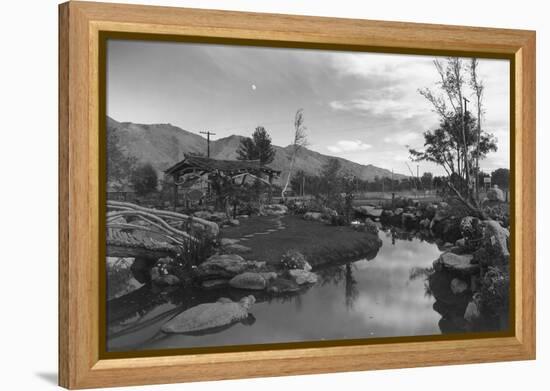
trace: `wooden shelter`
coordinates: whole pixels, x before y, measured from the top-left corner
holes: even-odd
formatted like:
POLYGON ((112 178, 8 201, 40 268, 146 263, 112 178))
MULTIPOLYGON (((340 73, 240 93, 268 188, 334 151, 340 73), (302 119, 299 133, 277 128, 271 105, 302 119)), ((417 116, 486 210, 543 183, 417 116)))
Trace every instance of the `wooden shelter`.
POLYGON ((273 179, 279 176, 281 171, 275 170, 265 165, 261 165, 259 160, 250 161, 238 160, 223 160, 200 156, 186 155, 183 160, 164 171, 165 173, 173 178, 174 188, 174 207, 177 207, 178 188, 190 188, 205 177, 210 184, 217 185, 222 180, 229 180, 233 183, 238 183, 237 180, 243 185, 248 177, 258 179, 271 187, 273 183, 273 179))

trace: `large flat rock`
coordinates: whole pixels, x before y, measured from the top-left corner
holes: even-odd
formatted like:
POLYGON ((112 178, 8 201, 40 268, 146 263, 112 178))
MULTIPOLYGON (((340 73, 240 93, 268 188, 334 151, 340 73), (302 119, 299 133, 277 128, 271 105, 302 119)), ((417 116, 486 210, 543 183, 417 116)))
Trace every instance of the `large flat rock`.
POLYGON ((229 281, 229 285, 234 288, 252 290, 264 290, 267 285, 267 281, 261 273, 245 272, 234 277, 229 281))
POLYGON ((460 255, 449 252, 444 252, 434 263, 434 269, 437 271, 441 270, 445 270, 453 273, 457 273, 463 275, 470 275, 474 274, 479 273, 479 265, 471 263, 474 255, 468 254, 460 255))
POLYGON ((231 278, 239 274, 249 271, 257 270, 264 266, 264 262, 247 261, 244 258, 237 254, 217 254, 212 256, 207 260, 196 268, 195 273, 198 278, 203 279, 208 279, 231 278))
POLYGON ((229 299, 223 298, 214 303, 207 303, 198 305, 187 310, 178 315, 167 322, 160 329, 166 333, 194 333, 231 325, 248 317, 248 311, 255 301, 254 296, 246 296, 238 302, 234 302, 229 299))

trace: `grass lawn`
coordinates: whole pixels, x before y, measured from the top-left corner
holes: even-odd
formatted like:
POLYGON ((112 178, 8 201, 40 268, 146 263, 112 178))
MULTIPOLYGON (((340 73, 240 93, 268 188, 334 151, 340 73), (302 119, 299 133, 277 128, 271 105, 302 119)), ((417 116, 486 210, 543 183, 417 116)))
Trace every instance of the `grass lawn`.
POLYGON ((238 243, 250 247, 253 251, 242 254, 246 259, 265 261, 272 264, 278 264, 282 256, 287 250, 294 249, 303 253, 314 268, 322 265, 354 261, 366 257, 370 259, 375 256, 380 246, 378 236, 364 232, 358 232, 347 226, 341 227, 328 225, 322 222, 307 221, 298 216, 289 215, 284 217, 256 216, 241 220, 240 226, 222 228, 220 237, 241 239, 247 235, 255 234, 246 240, 242 240, 238 243), (259 234, 271 229, 275 231, 264 234, 259 234), (282 224, 285 229, 276 229, 282 224))

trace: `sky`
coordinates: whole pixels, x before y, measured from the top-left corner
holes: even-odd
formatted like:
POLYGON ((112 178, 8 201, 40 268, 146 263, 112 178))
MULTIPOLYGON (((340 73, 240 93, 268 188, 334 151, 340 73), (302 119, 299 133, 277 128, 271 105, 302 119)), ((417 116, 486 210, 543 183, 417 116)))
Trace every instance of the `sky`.
MULTIPOLYGON (((363 164, 371 164, 408 175, 407 163, 416 171, 409 158, 408 147, 419 148, 423 146, 423 132, 436 128, 439 121, 430 104, 418 92, 419 88, 429 87, 437 91, 438 76, 431 56, 277 48, 123 40, 109 40, 107 52, 107 114, 117 121, 147 124, 168 123, 192 132, 209 131, 216 133, 215 139, 237 134, 250 137, 256 126, 265 126, 275 145, 286 146, 292 143, 294 115, 299 108, 303 109, 310 149, 363 164)), ((483 127, 498 139, 498 151, 480 163, 481 169, 488 172, 500 167, 509 167, 509 61, 480 59, 479 72, 485 85, 483 127)), ((419 166, 420 174, 428 171, 440 176, 445 172, 432 164, 421 162, 419 166)), ((466 94, 474 103, 472 92, 467 90, 466 94)))

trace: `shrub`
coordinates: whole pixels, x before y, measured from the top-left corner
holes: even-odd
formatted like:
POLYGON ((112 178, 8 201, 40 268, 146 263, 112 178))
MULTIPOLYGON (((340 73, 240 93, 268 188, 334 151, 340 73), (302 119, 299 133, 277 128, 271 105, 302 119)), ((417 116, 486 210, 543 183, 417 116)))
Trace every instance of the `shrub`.
POLYGON ((490 316, 500 316, 508 312, 509 304, 509 272, 496 267, 489 267, 488 270, 483 277, 481 283, 481 302, 484 313, 490 316))
POLYGON ((280 262, 282 267, 288 270, 292 269, 296 269, 311 270, 311 267, 303 254, 296 250, 291 249, 283 254, 280 262))
POLYGON ((193 234, 197 241, 187 240, 180 246, 180 250, 176 259, 176 263, 183 268, 187 268, 199 265, 204 262, 207 258, 213 254, 215 245, 215 239, 210 236, 206 231, 197 231, 193 234))
POLYGON ((348 224, 348 221, 346 217, 342 215, 330 215, 329 218, 329 223, 334 226, 343 226, 348 224))

